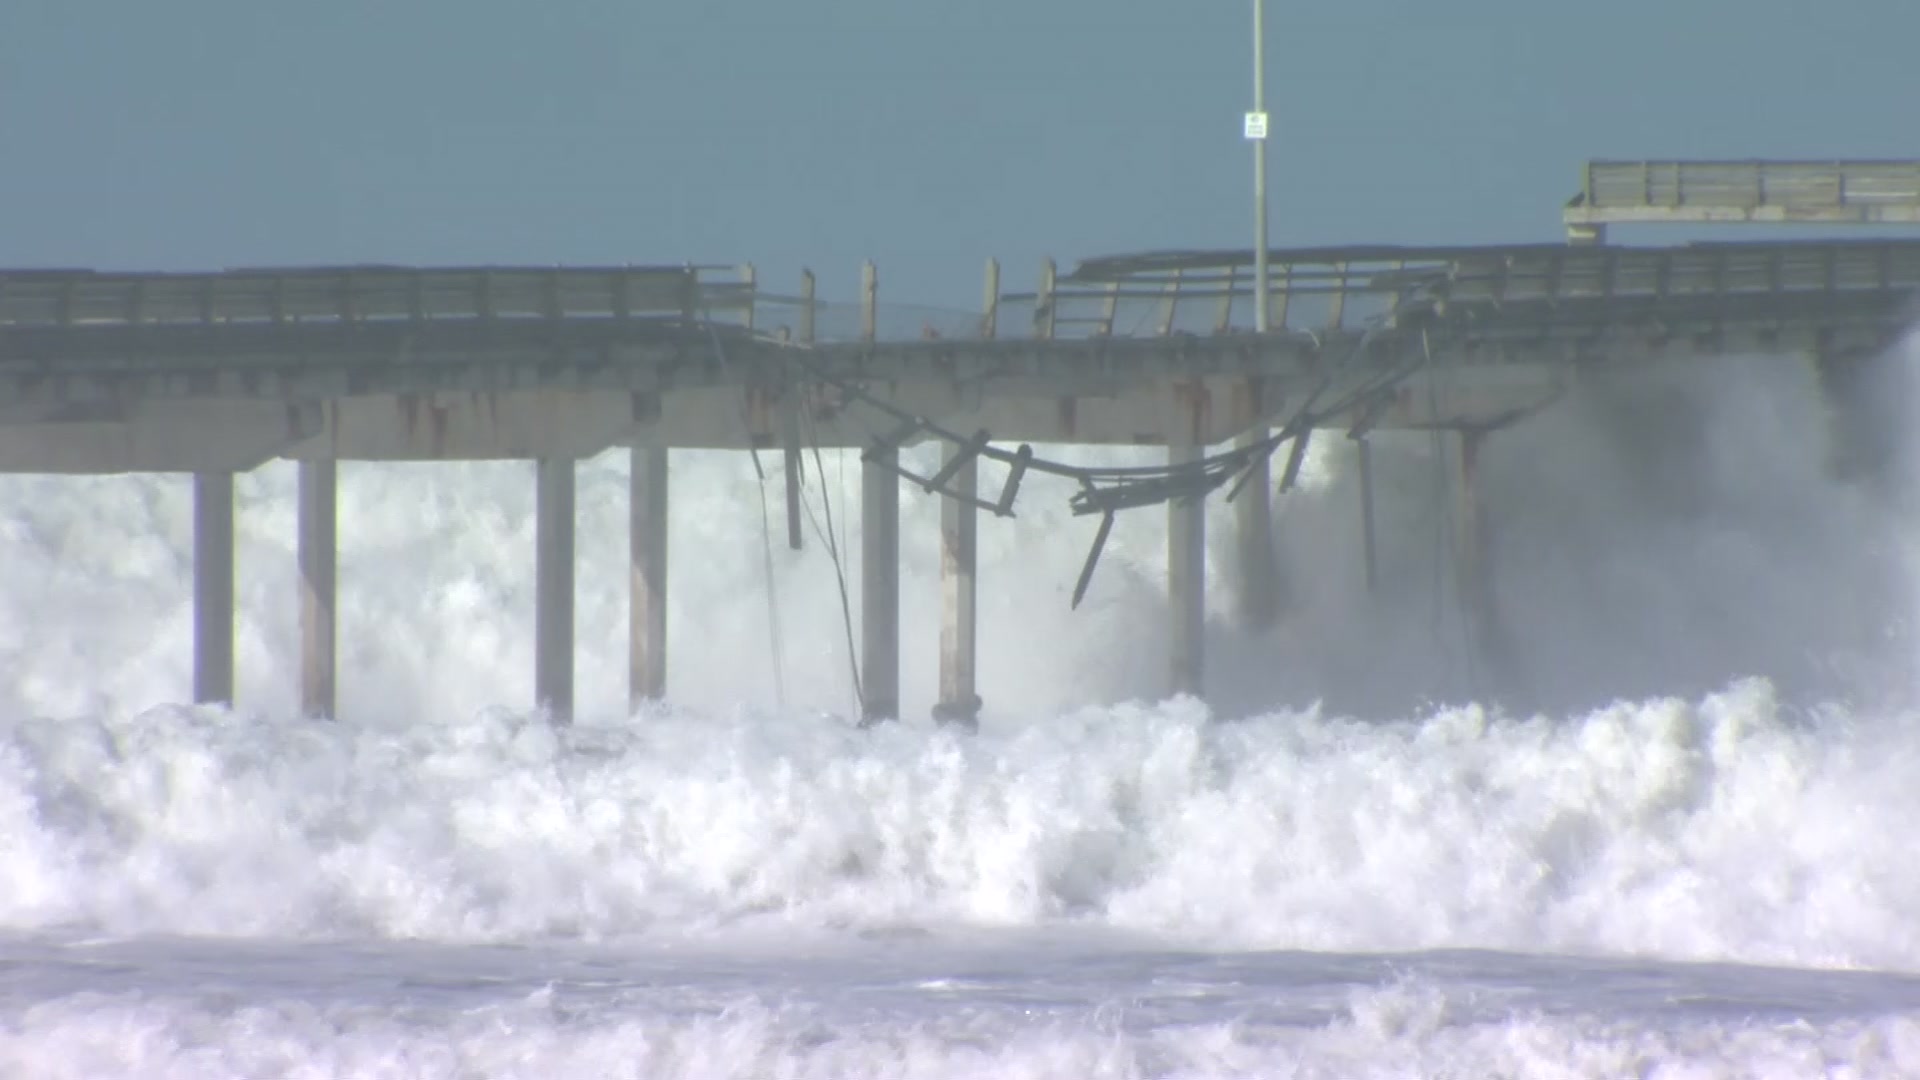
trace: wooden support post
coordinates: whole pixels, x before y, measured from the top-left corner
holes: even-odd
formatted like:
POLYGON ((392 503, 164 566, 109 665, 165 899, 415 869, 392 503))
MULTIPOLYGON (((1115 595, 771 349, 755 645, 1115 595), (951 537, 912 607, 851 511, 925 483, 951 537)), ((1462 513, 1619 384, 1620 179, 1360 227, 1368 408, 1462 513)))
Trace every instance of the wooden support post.
POLYGON ((548 711, 554 724, 569 724, 573 710, 575 538, 575 461, 570 458, 545 458, 536 462, 535 561, 535 705, 548 711))
POLYGON ((750 333, 755 330, 756 323, 755 319, 757 300, 757 271, 753 263, 746 263, 740 268, 741 280, 747 296, 746 305, 742 314, 742 325, 750 333))
POLYGON ((1344 319, 1347 296, 1350 285, 1349 267, 1347 261, 1336 262, 1334 269, 1338 276, 1337 284, 1332 292, 1326 322, 1327 329, 1336 331, 1344 327, 1344 319))
POLYGON ((1360 497, 1365 586, 1370 593, 1377 589, 1377 550, 1372 461, 1369 439, 1362 437, 1355 440, 1360 497))
POLYGON ((1281 265, 1279 272, 1280 283, 1274 298, 1270 299, 1269 308, 1269 331, 1286 331, 1290 310, 1293 268, 1291 262, 1281 265))
POLYGON ((1109 283, 1106 296, 1103 303, 1100 326, 1100 336, 1109 337, 1113 335, 1118 312, 1120 288, 1120 282, 1117 280, 1109 283))
POLYGON ((871 343, 877 339, 877 266, 870 260, 863 263, 862 280, 862 313, 861 336, 863 341, 871 343))
POLYGON ((1050 256, 1043 263, 1034 316, 1035 326, 1035 336, 1041 339, 1050 339, 1054 337, 1057 313, 1056 298, 1057 266, 1050 256))
POLYGON ((816 297, 816 277, 810 269, 803 269, 802 276, 799 340, 803 345, 813 345, 816 339, 817 302, 816 297))
MULTIPOLYGON (((1169 655, 1169 694, 1202 694, 1204 671, 1205 540, 1205 499, 1190 495, 1169 501, 1168 590, 1170 624, 1169 655)), ((1204 453, 1201 440, 1204 429, 1205 393, 1200 385, 1192 383, 1175 386, 1168 444, 1168 463, 1176 466, 1200 460, 1204 453)))
POLYGON ((1000 284, 1000 267, 997 260, 989 259, 986 265, 983 312, 981 327, 981 337, 990 341, 997 337, 1000 284))
POLYGON ((194 478, 194 700, 198 703, 232 704, 233 698, 234 670, 234 530, 232 473, 195 473, 194 478))
POLYGON ((940 662, 940 699, 934 710, 935 720, 975 728, 981 703, 977 690, 977 508, 973 501, 977 493, 978 457, 972 447, 948 446, 945 469, 951 470, 951 494, 942 498, 941 529, 941 563, 943 610, 940 662))
POLYGON ((1170 336, 1175 328, 1184 270, 1180 268, 1175 268, 1172 275, 1163 287, 1163 298, 1158 329, 1159 336, 1170 336))
POLYGON ((665 445, 635 445, 630 452, 630 645, 629 682, 630 707, 637 710, 642 703, 666 697, 669 477, 670 451, 665 445))
POLYGON ((898 450, 894 446, 868 450, 872 460, 862 460, 862 663, 863 725, 899 717, 899 573, 898 550, 899 499, 898 450))
POLYGON ((298 462, 297 553, 301 583, 301 706, 306 717, 336 717, 337 624, 337 462, 330 459, 311 459, 298 462))

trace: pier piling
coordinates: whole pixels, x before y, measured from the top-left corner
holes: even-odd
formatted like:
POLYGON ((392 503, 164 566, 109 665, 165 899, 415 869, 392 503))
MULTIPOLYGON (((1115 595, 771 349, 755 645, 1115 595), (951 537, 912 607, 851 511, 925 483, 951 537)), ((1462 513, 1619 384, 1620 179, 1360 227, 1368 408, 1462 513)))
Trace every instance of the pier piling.
POLYGON ((337 626, 337 462, 330 459, 311 459, 298 462, 297 555, 300 573, 301 605, 301 704, 305 716, 333 718, 336 714, 337 626))
POLYGON ((535 694, 537 706, 547 710, 555 724, 570 723, 573 707, 574 652, 575 462, 570 458, 542 458, 536 462, 535 559, 535 694))
POLYGON ((940 663, 940 699, 934 710, 935 720, 975 727, 981 702, 977 692, 977 541, 978 511, 974 503, 978 482, 977 458, 968 447, 949 445, 944 469, 952 469, 956 454, 968 457, 951 475, 951 495, 941 500, 941 569, 943 609, 940 663))
MULTIPOLYGON (((1261 457, 1249 467, 1249 476, 1234 502, 1236 534, 1236 557, 1240 567, 1236 587, 1240 621, 1247 629, 1259 631, 1271 628, 1278 619, 1280 607, 1280 580, 1272 527, 1272 485, 1269 459, 1261 457)), ((1269 436, 1269 429, 1257 428, 1238 439, 1240 446, 1251 445, 1269 436)))
POLYGON ((1364 564, 1364 583, 1369 592, 1375 591, 1378 583, 1376 527, 1372 459, 1370 443, 1366 437, 1354 439, 1356 454, 1361 517, 1362 544, 1364 564))
POLYGON ((890 447, 869 450, 862 462, 862 663, 863 723, 897 718, 899 710, 899 573, 898 544, 899 502, 898 449, 890 447))
POLYGON ((194 473, 194 700, 198 703, 233 703, 234 642, 234 547, 233 474, 229 472, 194 473))
POLYGON ((645 701, 662 699, 666 692, 669 472, 670 450, 662 445, 637 445, 631 449, 630 468, 630 706, 636 708, 645 701))

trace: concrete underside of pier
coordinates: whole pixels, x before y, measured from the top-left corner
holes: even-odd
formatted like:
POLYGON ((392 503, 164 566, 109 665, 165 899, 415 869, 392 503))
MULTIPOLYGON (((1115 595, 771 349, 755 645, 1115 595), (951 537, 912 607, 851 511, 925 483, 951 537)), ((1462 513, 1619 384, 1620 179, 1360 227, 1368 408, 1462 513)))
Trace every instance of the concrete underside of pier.
MULTIPOLYGON (((646 445, 714 449, 780 446, 786 416, 797 407, 805 441, 828 447, 866 447, 894 425, 887 415, 848 403, 828 385, 800 382, 790 392, 698 386, 657 393, 545 388, 344 397, 324 400, 138 399, 126 404, 81 403, 42 411, 33 422, 0 423, 0 472, 79 473, 245 471, 274 458, 352 461, 426 461, 585 458, 617 446, 646 445)), ((1177 392, 1193 407, 1176 434, 1169 416, 1170 381, 1132 382, 1069 393, 1045 380, 1007 380, 988 389, 951 382, 899 382, 865 387, 877 401, 967 435, 985 429, 995 442, 1166 446, 1176 437, 1215 446, 1248 430, 1276 424, 1308 400, 1309 385, 1221 375, 1183 382, 1177 392)), ((1562 392, 1571 374, 1566 367, 1510 365, 1452 371, 1403 385, 1374 420, 1377 427, 1487 426, 1535 410, 1562 392)))
MULTIPOLYGON (((636 704, 666 696, 668 457, 672 448, 872 447, 898 420, 815 380, 768 389, 693 386, 668 390, 533 388, 356 396, 294 401, 245 397, 74 402, 63 408, 37 408, 30 422, 0 422, 0 471, 43 473, 185 472, 195 474, 195 696, 202 701, 230 701, 233 687, 233 476, 279 457, 300 462, 299 531, 302 708, 310 715, 333 715, 336 695, 336 469, 340 461, 528 460, 537 492, 535 694, 558 720, 573 706, 574 462, 622 446, 633 452, 630 699, 636 704)), ((1030 376, 989 383, 929 380, 862 384, 876 401, 965 436, 986 431, 994 442, 1160 446, 1177 464, 1244 435, 1280 426, 1310 399, 1303 383, 1219 374, 1184 381, 1116 379, 1067 390, 1052 380, 1030 376)), ((1436 371, 1406 380, 1365 416, 1328 416, 1324 428, 1441 428, 1458 431, 1459 591, 1481 638, 1498 637, 1482 552, 1487 515, 1474 486, 1475 461, 1488 432, 1552 404, 1578 377, 1566 364, 1507 364, 1436 371)), ((860 648, 867 720, 899 715, 899 478, 886 450, 864 468, 860 648)), ((976 507, 949 498, 942 514, 942 609, 939 718, 969 724, 978 713, 976 507)), ((1166 683, 1169 692, 1204 693, 1205 515, 1201 499, 1178 498, 1168 505, 1169 650, 1166 683)), ((1823 364, 1840 429, 1883 422, 1858 362, 1823 364)), ((1278 593, 1280 584, 1268 577, 1272 535, 1242 526, 1238 588, 1278 593)), ((1277 463, 1245 511, 1267 521, 1277 463)), ((1272 621, 1276 602, 1271 596, 1246 605, 1251 629, 1272 621)), ((975 492, 976 468, 957 465, 950 491, 975 492)), ((1371 475, 1362 456, 1364 512, 1371 523, 1371 475)), ((927 439, 924 428, 903 438, 901 446, 927 439)))

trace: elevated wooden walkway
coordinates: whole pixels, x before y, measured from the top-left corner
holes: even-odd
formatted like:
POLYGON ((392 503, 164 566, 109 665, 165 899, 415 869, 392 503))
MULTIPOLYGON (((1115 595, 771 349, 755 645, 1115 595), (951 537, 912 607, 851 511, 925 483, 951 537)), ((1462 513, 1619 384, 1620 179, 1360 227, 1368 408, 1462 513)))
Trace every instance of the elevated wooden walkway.
POLYGON ((1920 160, 1762 161, 1597 160, 1586 164, 1581 191, 1568 202, 1563 217, 1573 242, 1603 242, 1606 225, 1630 223, 1745 223, 1920 224, 1920 160))
MULTIPOLYGON (((878 302, 878 274, 868 267, 857 304, 832 304, 816 298, 811 274, 794 293, 762 290, 752 267, 452 268, 351 267, 179 274, 0 271, 0 407, 59 377, 199 370, 254 373, 256 393, 269 393, 274 371, 359 367, 358 393, 406 392, 412 369, 505 364, 561 381, 580 363, 609 369, 610 382, 658 387, 679 377, 697 384, 726 374, 686 360, 689 350, 710 354, 713 334, 722 334, 744 365, 780 362, 779 344, 805 344, 826 356, 914 366, 926 356, 997 363, 1010 354, 1058 349, 1063 359, 1086 352, 1072 342, 1248 336, 1254 318, 1250 251, 1171 251, 1087 259, 1065 276, 1046 263, 1034 289, 1003 291, 990 264, 987 307, 976 313, 931 310, 923 321, 878 302)), ((1650 248, 1513 245, 1457 247, 1352 246, 1271 252, 1270 334, 1249 362, 1297 360, 1343 334, 1381 335, 1416 328, 1458 358, 1554 363, 1585 346, 1690 338, 1701 348, 1875 346, 1897 331, 1920 284, 1920 239, 1703 244, 1650 248)), ((1161 348, 1165 376, 1175 377, 1204 350, 1161 348)))

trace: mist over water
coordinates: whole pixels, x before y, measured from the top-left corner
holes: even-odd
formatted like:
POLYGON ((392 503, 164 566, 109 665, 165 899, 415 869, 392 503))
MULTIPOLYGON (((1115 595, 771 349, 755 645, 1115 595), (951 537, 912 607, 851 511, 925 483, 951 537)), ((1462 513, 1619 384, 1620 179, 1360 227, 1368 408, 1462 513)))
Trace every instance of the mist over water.
MULTIPOLYGON (((1281 501, 1278 526, 1299 607, 1272 641, 1221 644, 1221 679, 1242 710, 1256 711, 1267 702, 1323 700, 1330 708, 1375 717, 1407 716, 1426 702, 1480 701, 1558 716, 1647 696, 1698 696, 1742 677, 1765 676, 1788 703, 1904 707, 1913 701, 1912 589, 1914 520, 1908 508, 1911 450, 1902 443, 1891 471, 1879 478, 1834 479, 1836 420, 1810 363, 1794 358, 1728 357, 1663 368, 1587 373, 1561 403, 1488 438, 1481 455, 1481 487, 1499 636, 1494 648, 1476 647, 1450 586, 1452 503, 1451 440, 1425 434, 1385 433, 1374 436, 1382 585, 1372 597, 1363 593, 1359 515, 1348 446, 1331 437, 1307 491, 1281 501)), ((1877 374, 1882 391, 1911 396, 1904 364, 1885 364, 1877 374)))

